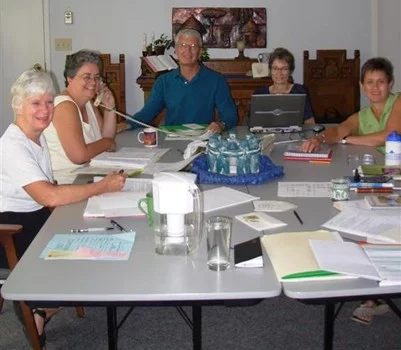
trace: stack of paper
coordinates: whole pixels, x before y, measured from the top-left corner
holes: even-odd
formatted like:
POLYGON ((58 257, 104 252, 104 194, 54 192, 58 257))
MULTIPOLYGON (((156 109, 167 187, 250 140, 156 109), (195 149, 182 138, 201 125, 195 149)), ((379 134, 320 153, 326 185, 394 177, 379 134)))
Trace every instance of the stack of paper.
MULTIPOLYGON (((136 216, 145 215, 138 207, 138 202, 141 198, 145 198, 147 192, 151 191, 152 181, 151 179, 142 179, 130 178, 127 179, 124 187, 121 192, 105 193, 101 195, 89 198, 83 216, 86 217, 113 217, 136 216)), ((94 182, 99 181, 102 177, 94 177, 94 182)))
POLYGON ((366 238, 372 242, 383 242, 396 243, 401 241, 401 223, 399 211, 392 209, 375 211, 362 209, 355 207, 348 207, 321 226, 332 230, 344 232, 366 238))
POLYGON ((170 149, 147 148, 124 147, 115 152, 104 152, 95 157, 90 161, 90 165, 94 167, 114 167, 112 168, 120 167, 124 169, 139 169, 143 168, 148 164, 156 161, 170 149))
POLYGON ((256 197, 243 192, 226 187, 220 187, 214 189, 208 190, 203 192, 204 206, 204 212, 206 213, 217 210, 253 201, 261 197, 256 197))
POLYGON ((380 281, 380 285, 396 285, 401 284, 401 245, 365 245, 361 246, 352 242, 341 242, 329 241, 311 240, 310 244, 320 268, 326 270, 349 275, 359 277, 380 281))

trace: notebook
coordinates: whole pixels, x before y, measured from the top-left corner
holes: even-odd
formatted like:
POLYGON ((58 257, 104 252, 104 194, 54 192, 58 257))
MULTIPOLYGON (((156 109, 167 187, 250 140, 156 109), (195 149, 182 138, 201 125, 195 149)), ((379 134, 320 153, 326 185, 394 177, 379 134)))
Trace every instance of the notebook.
POLYGON ((326 145, 322 145, 320 149, 317 151, 309 153, 303 152, 300 150, 301 144, 290 144, 287 148, 283 155, 285 160, 316 161, 331 161, 332 157, 332 150, 326 145))
POLYGON ((252 95, 251 100, 251 108, 249 122, 250 132, 264 130, 267 132, 294 131, 301 131, 303 123, 305 101, 306 95, 304 94, 262 94, 258 95, 252 95))

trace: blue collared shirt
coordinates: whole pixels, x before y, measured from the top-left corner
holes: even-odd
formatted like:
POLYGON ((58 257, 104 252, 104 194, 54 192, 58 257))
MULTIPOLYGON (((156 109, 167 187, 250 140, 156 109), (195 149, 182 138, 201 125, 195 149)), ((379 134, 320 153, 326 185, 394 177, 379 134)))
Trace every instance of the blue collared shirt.
MULTIPOLYGON (((188 82, 180 73, 179 68, 164 74, 157 78, 144 107, 133 117, 148 124, 166 107, 165 125, 173 125, 189 123, 208 124, 214 121, 215 109, 218 111, 220 120, 224 121, 228 130, 237 124, 237 111, 228 86, 223 75, 200 65, 200 69, 193 79, 188 82)), ((138 126, 131 122, 131 126, 138 126)))

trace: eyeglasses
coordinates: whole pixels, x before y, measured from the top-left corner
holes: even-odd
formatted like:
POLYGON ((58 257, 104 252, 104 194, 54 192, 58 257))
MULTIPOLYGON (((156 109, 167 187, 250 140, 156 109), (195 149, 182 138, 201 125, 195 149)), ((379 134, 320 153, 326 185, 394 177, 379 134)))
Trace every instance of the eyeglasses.
POLYGON ((98 82, 102 81, 102 77, 99 75, 84 74, 77 77, 81 78, 85 83, 90 83, 93 79, 96 83, 100 83, 98 82))
POLYGON ((184 50, 188 48, 190 51, 194 51, 198 49, 199 49, 200 46, 196 44, 178 43, 177 46, 178 49, 184 50))
POLYGON ((274 66, 273 66, 271 70, 276 73, 278 72, 282 72, 285 73, 289 72, 289 67, 280 67, 282 68, 274 66))

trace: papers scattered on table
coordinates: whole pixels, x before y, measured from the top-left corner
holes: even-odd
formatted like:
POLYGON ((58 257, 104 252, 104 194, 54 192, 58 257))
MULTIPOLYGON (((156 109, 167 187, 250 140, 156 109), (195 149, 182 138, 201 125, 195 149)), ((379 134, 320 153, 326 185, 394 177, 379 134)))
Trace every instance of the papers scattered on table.
POLYGON ((243 192, 226 187, 220 187, 214 189, 203 191, 204 207, 204 212, 206 213, 220 209, 238 205, 252 201, 260 198, 261 197, 256 197, 243 192))
POLYGON ((161 126, 160 128, 171 132, 166 135, 165 140, 198 140, 196 139, 202 140, 207 139, 213 134, 206 130, 207 128, 207 124, 200 124, 191 123, 187 124, 177 125, 161 126))
POLYGON ((167 171, 176 172, 181 170, 191 163, 194 159, 200 155, 201 154, 195 154, 195 155, 187 159, 182 160, 178 162, 172 163, 163 163, 157 162, 148 164, 143 170, 143 174, 147 174, 152 175, 158 172, 167 171))
MULTIPOLYGON (((152 179, 144 179, 130 178, 126 180, 123 190, 120 192, 105 193, 101 195, 89 198, 83 216, 86 217, 113 217, 136 216, 140 216, 145 214, 138 208, 138 200, 146 197, 147 192, 151 191, 152 185, 152 179)), ((100 181, 101 177, 95 177, 94 181, 100 181)))
POLYGON ((234 261, 236 267, 263 267, 264 264, 263 259, 263 254, 259 237, 258 237, 251 240, 238 244, 234 246, 234 261))
POLYGON ((148 163, 155 162, 169 150, 168 148, 164 149, 158 148, 148 148, 124 147, 114 152, 104 152, 93 158, 90 162, 90 166, 97 167, 120 167, 124 169, 139 169, 144 168, 148 163))
POLYGON ((331 198, 331 182, 278 182, 278 197, 316 197, 331 198))
POLYGON ((365 245, 361 246, 352 242, 338 242, 330 241, 310 240, 310 244, 320 268, 326 270, 349 275, 359 277, 380 281, 379 285, 396 285, 401 284, 401 245, 365 245))
POLYGON ((265 213, 261 212, 257 213, 258 212, 251 212, 251 213, 239 215, 235 216, 236 219, 256 230, 259 231, 267 230, 279 227, 286 226, 287 224, 265 213))
POLYGON ((253 201, 253 203, 255 211, 262 212, 282 212, 295 209, 298 207, 294 204, 289 202, 284 201, 270 200, 255 200, 257 201, 253 201))
POLYGON ((116 234, 110 234, 104 231, 104 234, 56 234, 50 241, 40 255, 41 259, 52 260, 66 259, 81 260, 128 260, 130 254, 135 240, 135 232, 120 233, 116 234))
POLYGON ((342 240, 338 233, 321 230, 310 232, 292 232, 264 235, 261 239, 263 245, 271 261, 277 276, 281 282, 290 282, 329 279, 336 279, 351 278, 351 276, 341 275, 320 269, 309 244, 309 239, 340 241, 342 240))
POLYGON ((342 211, 325 223, 322 226, 332 230, 344 232, 363 237, 363 238, 367 237, 372 242, 385 242, 394 243, 401 242, 401 226, 400 213, 394 209, 374 211, 355 208, 349 208, 342 211))

